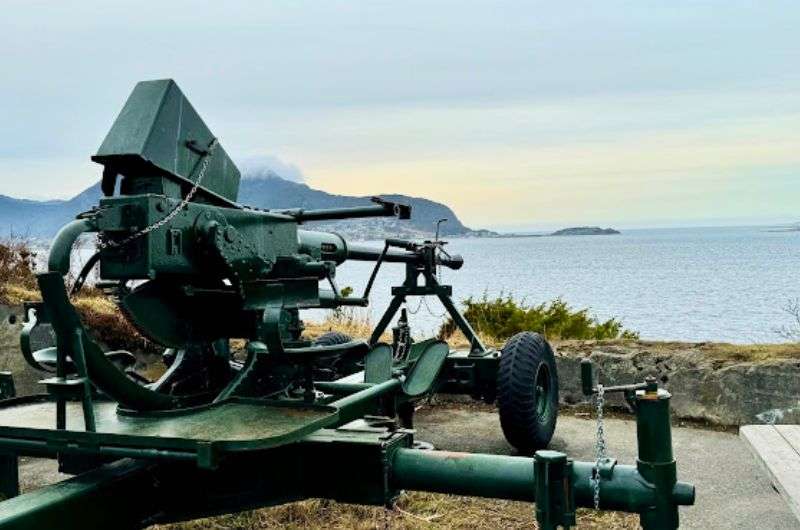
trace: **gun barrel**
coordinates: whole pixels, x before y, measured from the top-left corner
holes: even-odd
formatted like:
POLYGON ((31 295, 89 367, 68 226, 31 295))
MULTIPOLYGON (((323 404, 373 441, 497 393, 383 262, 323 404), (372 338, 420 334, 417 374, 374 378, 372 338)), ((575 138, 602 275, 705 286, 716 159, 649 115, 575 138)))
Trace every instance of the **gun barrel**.
MULTIPOLYGON (((382 253, 382 249, 377 249, 363 245, 351 244, 347 248, 347 259, 358 261, 377 261, 379 257, 382 253)), ((386 252, 383 262, 396 263, 421 263, 424 259, 419 253, 399 251, 391 249, 386 252)), ((459 255, 446 256, 442 255, 437 255, 437 264, 455 270, 460 269, 464 264, 463 258, 459 255)))
MULTIPOLYGON (((377 261, 382 253, 382 249, 359 244, 349 243, 340 235, 329 232, 298 230, 298 238, 300 246, 300 252, 319 257, 320 259, 334 262, 338 265, 347 260, 362 261, 377 261)), ((383 258, 383 262, 396 263, 421 263, 425 259, 418 253, 407 251, 400 251, 390 248, 383 258)), ((437 258, 437 264, 455 270, 460 269, 463 264, 463 258, 458 255, 447 256, 439 254, 437 258)))
POLYGON ((301 209, 278 210, 277 212, 291 216, 298 222, 335 220, 370 217, 380 217, 393 216, 405 220, 410 219, 411 208, 407 205, 385 200, 378 197, 372 197, 373 205, 352 207, 307 210, 301 209))

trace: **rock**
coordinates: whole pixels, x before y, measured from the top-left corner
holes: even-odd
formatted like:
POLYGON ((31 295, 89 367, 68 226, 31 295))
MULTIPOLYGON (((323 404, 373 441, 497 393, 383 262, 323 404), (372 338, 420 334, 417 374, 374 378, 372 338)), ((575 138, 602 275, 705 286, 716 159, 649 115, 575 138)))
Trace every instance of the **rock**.
MULTIPOLYGON (((660 351, 660 347, 651 348, 649 344, 633 343, 624 345, 596 343, 588 348, 569 345, 560 347, 557 359, 561 399, 567 405, 590 402, 581 392, 580 377, 580 360, 587 356, 594 362, 596 379, 606 386, 640 382, 648 375, 656 376, 660 385, 672 393, 671 405, 675 417, 703 420, 722 425, 737 425, 759 423, 800 423, 800 359, 781 359, 746 362, 723 362, 709 358, 696 344, 675 345, 668 351, 660 351)), ((625 403, 620 395, 608 395, 607 404, 620 406, 625 403)))

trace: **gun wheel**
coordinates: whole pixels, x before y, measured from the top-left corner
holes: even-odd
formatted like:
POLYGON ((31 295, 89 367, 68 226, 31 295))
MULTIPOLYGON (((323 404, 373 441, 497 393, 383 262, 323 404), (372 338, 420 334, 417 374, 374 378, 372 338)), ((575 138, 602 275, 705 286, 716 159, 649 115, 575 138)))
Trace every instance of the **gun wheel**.
MULTIPOLYGON (((340 356, 319 360, 314 376, 316 380, 326 381, 338 379, 349 375, 361 369, 356 362, 361 359, 351 360, 340 356)), ((322 334, 313 341, 313 346, 333 346, 347 343, 353 340, 350 336, 344 333, 333 331, 322 334)))
POLYGON ((323 334, 318 337, 313 343, 316 346, 329 346, 348 343, 353 340, 349 335, 339 332, 331 331, 323 334))
POLYGON ((529 454, 548 445, 552 438, 555 429, 558 411, 558 377, 553 351, 549 344, 540 334, 531 332, 521 332, 511 337, 502 349, 497 378, 497 397, 501 427, 508 442, 523 454, 529 454))

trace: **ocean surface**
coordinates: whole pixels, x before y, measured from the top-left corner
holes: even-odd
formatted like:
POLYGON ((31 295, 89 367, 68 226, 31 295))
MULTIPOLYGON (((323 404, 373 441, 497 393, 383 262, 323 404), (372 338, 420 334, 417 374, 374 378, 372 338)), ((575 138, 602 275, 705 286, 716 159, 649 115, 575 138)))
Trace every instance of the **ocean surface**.
MULTIPOLYGON (((466 262, 460 271, 443 270, 443 283, 453 284, 455 300, 509 293, 533 305, 560 297, 576 308, 588 307, 600 319, 619 317, 626 328, 638 331, 643 339, 748 343, 783 342, 776 329, 784 325, 791 326, 794 319, 783 310, 788 301, 800 297, 800 282, 797 277, 800 260, 800 232, 780 232, 763 227, 744 227, 625 230, 621 235, 467 239, 452 239, 448 246, 450 253, 460 253, 466 262)), ((370 307, 363 310, 375 323, 389 302, 391 285, 402 283, 404 272, 402 264, 384 264, 373 288, 370 307)), ((338 269, 337 282, 340 287, 351 286, 359 297, 372 268, 372 263, 347 262, 338 269)), ((428 309, 424 304, 410 319, 415 336, 435 331, 443 320, 441 304, 431 298, 428 309)), ((410 298, 409 309, 418 309, 417 300, 410 298)), ((320 313, 314 310, 309 317, 319 319, 320 313)))

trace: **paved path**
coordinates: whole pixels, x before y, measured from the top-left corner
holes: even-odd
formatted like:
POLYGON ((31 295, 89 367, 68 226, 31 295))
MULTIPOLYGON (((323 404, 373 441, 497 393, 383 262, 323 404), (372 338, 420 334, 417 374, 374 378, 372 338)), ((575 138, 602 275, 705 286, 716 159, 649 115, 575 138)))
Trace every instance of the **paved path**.
MULTIPOLYGON (((698 493, 695 506, 681 508, 681 528, 710 529, 754 529, 765 530, 800 529, 800 525, 743 443, 736 434, 689 428, 673 428, 673 444, 678 466, 678 479, 695 484, 698 493)), ((437 448, 444 449, 502 454, 514 454, 502 435, 496 414, 481 410, 472 410, 447 406, 433 406, 419 411, 417 418, 418 439, 433 442, 437 448)), ((595 425, 594 420, 563 416, 559 420, 551 448, 564 452, 577 459, 593 460, 595 425)), ((636 456, 636 442, 635 423, 626 420, 606 419, 606 436, 609 454, 625 464, 633 464, 636 456)))

